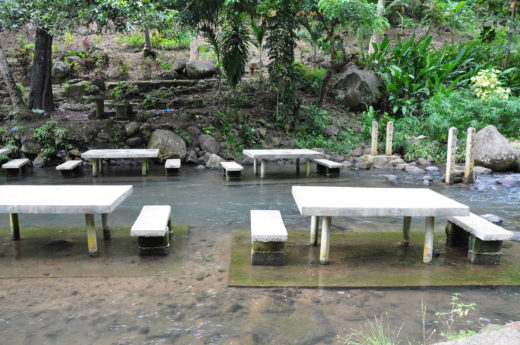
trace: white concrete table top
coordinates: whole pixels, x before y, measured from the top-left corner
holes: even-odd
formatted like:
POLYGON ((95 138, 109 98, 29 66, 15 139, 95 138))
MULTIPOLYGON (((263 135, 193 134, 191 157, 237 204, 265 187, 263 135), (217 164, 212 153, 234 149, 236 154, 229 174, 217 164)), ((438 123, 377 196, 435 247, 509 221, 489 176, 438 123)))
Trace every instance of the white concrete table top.
POLYGON ((455 216, 447 217, 448 220, 472 234, 476 237, 484 241, 495 241, 512 240, 514 236, 513 232, 506 230, 499 226, 494 224, 479 216, 471 212, 469 216, 455 216))
POLYGON ((159 155, 159 149, 92 149, 94 150, 89 150, 81 154, 81 158, 88 160, 95 159, 125 159, 148 158, 157 158, 159 155))
POLYGON ((39 214, 48 213, 53 214, 70 213, 100 214, 112 213, 132 192, 133 188, 131 185, 2 185, 0 188, 0 213, 26 213, 39 214))
POLYGON ((5 148, 0 148, 0 156, 7 155, 11 153, 11 149, 5 148))
POLYGON ((470 212, 469 207, 426 188, 374 188, 340 187, 292 186, 292 193, 301 214, 309 216, 422 216, 426 217, 449 216, 468 216, 470 212))
POLYGON ((244 155, 254 159, 286 159, 301 158, 310 159, 321 158, 325 155, 320 152, 307 149, 248 149, 243 151, 244 155))

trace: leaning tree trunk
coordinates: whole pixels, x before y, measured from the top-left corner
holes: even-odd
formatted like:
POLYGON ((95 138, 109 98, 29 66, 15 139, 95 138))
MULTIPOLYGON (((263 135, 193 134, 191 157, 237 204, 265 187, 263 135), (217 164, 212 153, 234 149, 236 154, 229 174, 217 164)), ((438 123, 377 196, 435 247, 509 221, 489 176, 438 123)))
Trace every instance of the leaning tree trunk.
POLYGON ((16 110, 20 110, 24 108, 24 106, 21 93, 17 86, 13 77, 10 71, 10 69, 1 47, 0 48, 0 71, 3 77, 5 83, 13 106, 16 110))
POLYGON ((53 37, 45 29, 38 28, 36 31, 36 38, 34 52, 34 59, 31 77, 31 88, 29 98, 29 109, 42 109, 46 111, 54 111, 52 87, 52 43, 53 37))
MULTIPOLYGON (((380 40, 380 36, 379 32, 375 31, 372 34, 369 44, 368 53, 368 55, 372 55, 375 51, 373 44, 379 44, 380 40)), ((385 0, 378 0, 376 15, 378 17, 382 17, 384 12, 385 2, 385 0)))
POLYGON ((335 27, 338 23, 333 20, 327 33, 328 39, 330 43, 330 55, 331 59, 329 69, 328 67, 327 72, 322 84, 320 95, 318 102, 318 107, 322 107, 327 91, 328 85, 331 79, 333 74, 336 67, 336 56, 334 36, 335 27))

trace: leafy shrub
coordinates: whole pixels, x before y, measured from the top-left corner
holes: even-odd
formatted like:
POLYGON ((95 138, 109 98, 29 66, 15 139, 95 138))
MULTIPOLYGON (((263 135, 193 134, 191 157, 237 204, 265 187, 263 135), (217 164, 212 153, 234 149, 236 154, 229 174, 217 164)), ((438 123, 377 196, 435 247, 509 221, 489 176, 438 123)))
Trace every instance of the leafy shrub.
POLYGON ((314 69, 312 67, 301 64, 295 64, 295 70, 298 81, 300 85, 300 89, 308 91, 312 91, 312 94, 319 95, 323 81, 326 75, 326 70, 319 68, 314 69))
MULTIPOLYGON (((169 34, 165 34, 160 32, 155 32, 150 35, 151 44, 153 48, 166 50, 185 49, 189 48, 190 42, 189 32, 186 30, 179 30, 174 34, 169 32, 169 34)), ((129 46, 133 48, 142 48, 145 42, 143 34, 132 34, 123 38, 124 42, 129 46)))
POLYGON ((50 158, 54 157, 58 149, 66 147, 65 146, 66 130, 56 121, 48 121, 43 125, 39 127, 34 130, 34 137, 38 142, 41 148, 41 151, 45 157, 50 158))

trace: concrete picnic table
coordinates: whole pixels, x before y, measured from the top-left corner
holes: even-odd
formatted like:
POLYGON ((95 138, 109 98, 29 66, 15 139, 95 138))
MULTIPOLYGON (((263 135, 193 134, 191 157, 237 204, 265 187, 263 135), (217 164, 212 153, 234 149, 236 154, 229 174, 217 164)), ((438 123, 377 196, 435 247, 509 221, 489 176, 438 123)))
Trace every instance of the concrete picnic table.
POLYGON ((249 149, 243 150, 243 154, 253 159, 254 163, 254 174, 257 175, 257 160, 260 160, 261 165, 260 170, 260 177, 265 178, 265 161, 269 159, 296 159, 296 171, 298 175, 300 172, 300 159, 305 159, 306 167, 306 176, 309 176, 310 172, 310 159, 322 158, 324 154, 320 152, 307 149, 249 149))
POLYGON ((16 185, 2 185, 0 189, 0 213, 9 213, 13 240, 20 240, 19 213, 44 214, 68 214, 81 213, 85 214, 87 230, 89 255, 93 256, 97 254, 97 243, 94 218, 94 214, 102 214, 102 220, 104 239, 110 239, 110 231, 108 223, 108 214, 112 213, 133 191, 133 187, 129 185, 16 185))
POLYGON ((7 155, 11 153, 11 149, 7 148, 0 148, 0 156, 7 155))
POLYGON ((425 237, 423 263, 430 263, 432 259, 434 226, 434 217, 441 216, 466 216, 470 214, 469 207, 426 188, 375 188, 341 187, 293 186, 292 193, 301 215, 311 216, 311 229, 310 242, 312 246, 317 244, 319 216, 323 217, 320 254, 320 263, 327 264, 329 259, 329 248, 331 221, 331 217, 360 216, 404 216, 403 231, 404 245, 408 246, 411 216, 425 217, 425 237))
POLYGON ((159 155, 159 149, 93 149, 85 152, 81 154, 81 158, 85 160, 91 160, 93 169, 93 177, 96 177, 98 172, 97 163, 99 160, 99 169, 102 174, 103 171, 103 160, 108 159, 142 159, 142 174, 143 176, 147 174, 148 166, 148 158, 157 158, 159 155))

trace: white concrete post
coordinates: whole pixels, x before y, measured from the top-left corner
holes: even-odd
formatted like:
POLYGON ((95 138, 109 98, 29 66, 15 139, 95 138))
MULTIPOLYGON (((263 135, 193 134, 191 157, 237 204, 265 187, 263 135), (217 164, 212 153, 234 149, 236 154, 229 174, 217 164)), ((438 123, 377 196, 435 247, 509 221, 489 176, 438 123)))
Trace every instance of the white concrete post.
POLYGON ((87 228, 88 244, 89 256, 93 256, 97 255, 97 245, 96 232, 95 227, 94 214, 85 214, 86 224, 87 228))
POLYGON ((10 213, 10 222, 12 238, 14 240, 20 240, 19 220, 18 214, 16 213, 10 213))
POLYGON ((431 263, 432 259, 433 249, 434 227, 434 217, 425 217, 425 239, 423 255, 423 262, 426 263, 431 263))
POLYGON ((448 184, 453 184, 455 166, 456 156, 457 129, 455 127, 451 127, 449 130, 448 142, 446 167, 445 182, 448 184))
POLYGON ((377 155, 378 135, 378 125, 377 121, 373 121, 372 124, 372 129, 371 148, 371 155, 373 156, 377 155))
POLYGON ((92 169, 93 169, 92 171, 93 177, 97 177, 97 159, 93 159, 92 162, 92 169))
POLYGON ((310 175, 310 159, 305 159, 305 173, 307 177, 310 175))
POLYGON ((264 159, 260 159, 260 178, 262 178, 262 180, 265 176, 265 172, 266 160, 264 159))
POLYGON ((319 220, 319 216, 311 216, 310 238, 310 245, 312 246, 316 246, 317 244, 318 232, 319 220))
POLYGON ((329 260, 329 253, 330 237, 331 221, 331 217, 329 216, 324 216, 322 222, 321 244, 320 253, 320 264, 328 264, 329 260))
POLYGON ((385 154, 389 156, 392 155, 393 135, 394 128, 393 127, 393 123, 394 122, 390 121, 387 123, 386 134, 386 143, 385 154))
POLYGON ((470 127, 467 131, 466 154, 464 174, 463 181, 466 185, 474 182, 473 175, 474 161, 474 157, 475 133, 475 128, 470 127))
POLYGON ((253 160, 253 166, 254 174, 256 177, 257 173, 257 160, 255 157, 253 160))

